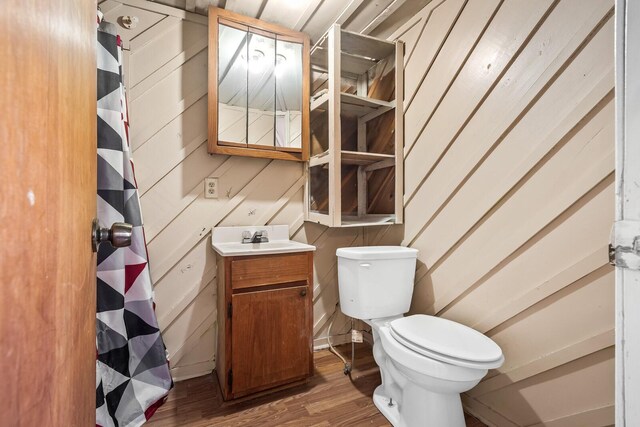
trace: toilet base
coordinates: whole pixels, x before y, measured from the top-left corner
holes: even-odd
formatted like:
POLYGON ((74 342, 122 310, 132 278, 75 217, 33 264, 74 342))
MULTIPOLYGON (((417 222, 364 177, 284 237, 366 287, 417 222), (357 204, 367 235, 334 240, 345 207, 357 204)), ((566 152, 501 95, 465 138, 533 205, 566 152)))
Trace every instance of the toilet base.
POLYGON ((401 403, 394 401, 389 406, 390 400, 389 396, 383 394, 383 384, 374 389, 373 400, 375 405, 378 409, 394 427, 423 427, 427 426, 440 427, 465 427, 465 422, 459 394, 442 394, 432 393, 425 391, 420 392, 415 389, 408 395, 403 396, 411 401, 406 403, 405 413, 401 415, 399 410, 401 403))
POLYGON ((383 395, 383 386, 381 385, 374 390, 373 399, 375 405, 378 409, 387 419, 394 427, 400 427, 399 421, 400 419, 398 407, 398 403, 393 401, 393 405, 389 405, 390 399, 388 396, 383 395))

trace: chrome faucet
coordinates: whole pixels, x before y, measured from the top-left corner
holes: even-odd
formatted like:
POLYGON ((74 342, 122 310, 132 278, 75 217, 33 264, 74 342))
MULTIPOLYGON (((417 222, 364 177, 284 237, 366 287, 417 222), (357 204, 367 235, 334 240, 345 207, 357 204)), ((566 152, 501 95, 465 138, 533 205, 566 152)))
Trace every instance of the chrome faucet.
POLYGON ((250 231, 247 230, 242 233, 242 243, 264 243, 268 242, 268 234, 266 230, 256 231, 252 236, 250 231))

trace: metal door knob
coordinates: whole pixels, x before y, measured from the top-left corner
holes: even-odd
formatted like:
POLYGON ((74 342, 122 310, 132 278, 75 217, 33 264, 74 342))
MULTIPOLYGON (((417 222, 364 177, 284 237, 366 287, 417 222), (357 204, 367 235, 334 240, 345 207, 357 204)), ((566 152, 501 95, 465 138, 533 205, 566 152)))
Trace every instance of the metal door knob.
POLYGON ((126 223, 113 223, 110 229, 100 227, 98 220, 94 218, 92 230, 92 247, 94 252, 96 253, 101 242, 109 241, 112 246, 116 248, 123 247, 131 246, 132 233, 133 225, 126 223))

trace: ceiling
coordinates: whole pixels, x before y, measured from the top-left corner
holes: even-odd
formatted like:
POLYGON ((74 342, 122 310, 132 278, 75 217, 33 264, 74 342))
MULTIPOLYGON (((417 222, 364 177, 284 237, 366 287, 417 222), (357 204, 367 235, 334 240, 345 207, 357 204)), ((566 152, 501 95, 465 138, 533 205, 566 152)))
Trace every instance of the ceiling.
POLYGON ((383 38, 388 37, 408 19, 432 0, 152 0, 160 3, 201 14, 206 15, 210 5, 230 10, 248 16, 257 18, 309 34, 313 43, 334 23, 338 23, 348 30, 383 38))
MULTIPOLYGON (((383 38, 388 37, 408 19, 432 0, 154 0, 154 1, 200 14, 206 15, 210 6, 220 7, 247 16, 257 18, 309 34, 313 43, 319 39, 333 23, 340 23, 342 27, 351 31, 383 38)), ((301 75, 292 67, 285 76, 279 79, 269 78, 274 70, 265 70, 258 75, 253 73, 246 74, 246 64, 244 72, 238 64, 245 59, 233 54, 246 50, 247 39, 225 38, 225 49, 229 54, 226 63, 221 54, 221 71, 220 94, 224 98, 220 101, 228 105, 243 106, 264 110, 284 110, 299 111, 301 95, 295 88, 300 87, 301 75)))

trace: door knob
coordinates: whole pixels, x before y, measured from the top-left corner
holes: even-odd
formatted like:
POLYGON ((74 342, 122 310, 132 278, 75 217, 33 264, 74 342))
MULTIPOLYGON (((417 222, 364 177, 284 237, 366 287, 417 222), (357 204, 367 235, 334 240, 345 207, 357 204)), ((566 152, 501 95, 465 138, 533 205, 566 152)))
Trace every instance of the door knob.
POLYGON ((130 246, 132 237, 132 233, 133 225, 126 223, 118 223, 120 222, 113 223, 110 229, 100 227, 98 220, 94 218, 92 226, 92 246, 93 252, 97 252, 99 244, 108 240, 112 246, 116 248, 130 246))

